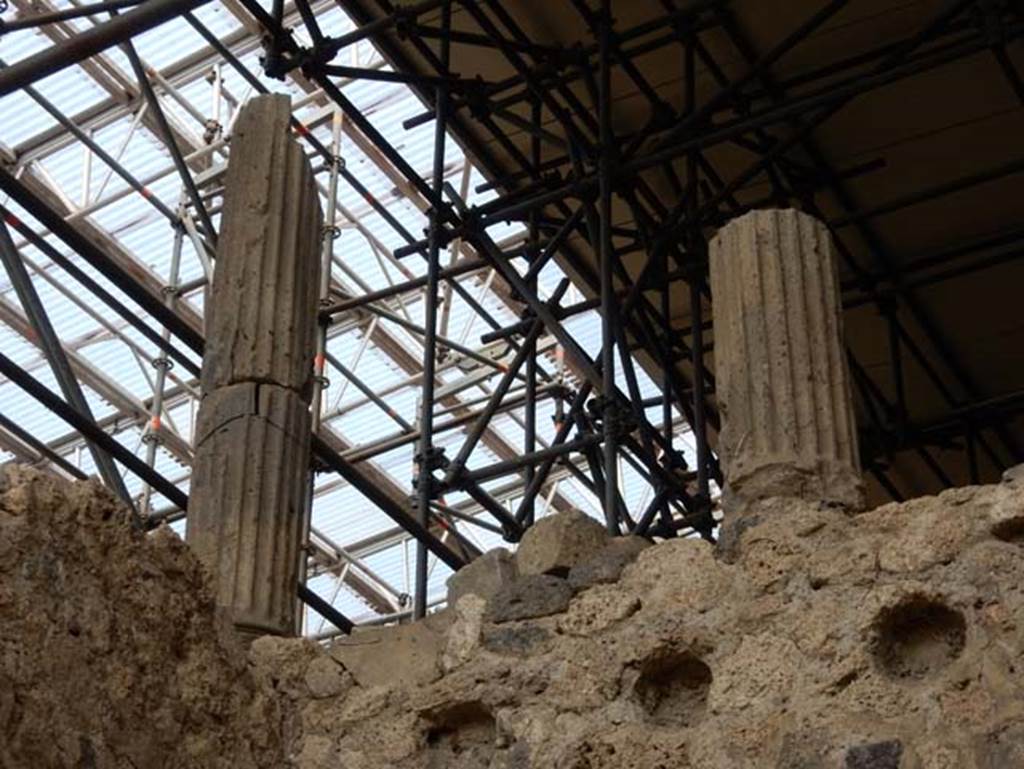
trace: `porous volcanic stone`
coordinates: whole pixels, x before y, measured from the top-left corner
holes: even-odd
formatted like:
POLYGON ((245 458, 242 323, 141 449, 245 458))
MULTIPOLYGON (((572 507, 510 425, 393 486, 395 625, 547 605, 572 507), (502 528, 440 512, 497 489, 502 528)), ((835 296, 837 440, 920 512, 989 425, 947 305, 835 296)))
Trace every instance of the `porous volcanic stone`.
POLYGON ((317 656, 311 662, 305 673, 304 681, 313 699, 319 699, 336 696, 340 694, 353 684, 352 678, 338 662, 327 656, 317 656))
POLYGON ((627 536, 612 538, 606 546, 590 558, 572 567, 569 572, 568 579, 571 587, 577 591, 599 584, 611 583, 618 580, 625 566, 633 562, 642 551, 651 546, 649 541, 637 536, 627 536))
POLYGON ((897 739, 854 746, 846 753, 845 764, 846 769, 900 769, 900 764, 903 751, 902 743, 897 739))
POLYGON ((579 510, 572 509, 543 518, 526 531, 516 553, 516 561, 520 575, 551 574, 565 578, 574 566, 590 559, 603 549, 610 537, 603 526, 579 510))
POLYGON ((541 617, 566 611, 572 596, 572 589, 564 579, 544 574, 530 574, 506 585, 494 594, 488 602, 484 619, 492 624, 541 617))
POLYGON ((463 595, 474 594, 486 599, 491 597, 502 587, 516 578, 517 574, 516 563, 511 553, 506 548, 496 548, 486 552, 453 574, 447 581, 448 593, 447 603, 452 607, 463 595))
POLYGON ((551 632, 539 625, 528 622, 520 622, 487 627, 483 632, 481 642, 485 649, 498 654, 523 656, 538 652, 551 637, 551 632))
POLYGON ((287 765, 289 751, 284 745, 282 697, 259 686, 261 677, 215 609, 207 574, 185 544, 167 527, 148 535, 130 528, 128 508, 97 482, 71 483, 33 468, 10 466, 0 468, 0 544, 0 604, 0 768, 109 769, 132 767, 151 769, 279 769, 287 765))
POLYGON ((594 585, 570 598, 571 586, 552 575, 528 575, 506 585, 488 602, 473 593, 419 622, 362 631, 326 650, 309 640, 264 636, 245 651, 218 643, 211 598, 199 566, 169 532, 150 537, 128 531, 125 510, 93 484, 67 484, 39 474, 26 484, 0 471, 0 767, 218 769, 239 766, 309 769, 484 769, 1014 769, 1024 766, 1024 633, 1024 563, 1018 517, 1024 489, 1011 483, 962 488, 856 515, 791 496, 757 502, 762 523, 744 532, 734 562, 726 562, 703 540, 679 537, 645 549, 615 583, 594 585), (878 566, 883 550, 912 531, 941 531, 942 557, 913 558, 892 571, 878 566))

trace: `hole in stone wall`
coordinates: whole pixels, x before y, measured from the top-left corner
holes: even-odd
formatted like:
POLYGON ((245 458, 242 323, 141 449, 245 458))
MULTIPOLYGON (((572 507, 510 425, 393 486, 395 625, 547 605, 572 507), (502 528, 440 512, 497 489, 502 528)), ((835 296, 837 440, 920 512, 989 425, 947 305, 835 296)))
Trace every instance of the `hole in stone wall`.
POLYGON ((1024 545, 1024 517, 1015 517, 1000 522, 994 525, 991 529, 991 534, 998 539, 1003 541, 1020 545, 1024 545))
POLYGON ((636 698, 655 723, 678 726, 694 725, 703 715, 706 707, 707 694, 713 679, 711 669, 692 652, 671 650, 658 652, 643 663, 634 690, 636 698))
POLYGON ((920 596, 916 596, 883 611, 877 621, 873 653, 881 669, 891 676, 906 679, 921 679, 941 669, 960 655, 965 644, 966 628, 962 614, 937 601, 920 596))
POLYGON ((427 755, 427 766, 433 769, 476 769, 488 766, 495 753, 495 721, 489 709, 480 702, 468 702, 451 706, 429 717, 430 725, 426 733, 427 755))
POLYGON ((859 679, 859 671, 850 671, 842 676, 832 684, 828 692, 833 695, 840 693, 859 679))

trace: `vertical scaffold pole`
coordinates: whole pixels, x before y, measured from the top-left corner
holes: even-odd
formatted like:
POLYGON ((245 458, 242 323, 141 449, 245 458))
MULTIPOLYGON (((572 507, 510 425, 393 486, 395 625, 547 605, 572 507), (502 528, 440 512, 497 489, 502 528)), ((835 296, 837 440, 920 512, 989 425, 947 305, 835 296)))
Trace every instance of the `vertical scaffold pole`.
MULTIPOLYGON (((435 127, 432 183, 433 203, 429 211, 429 240, 424 322, 425 332, 423 340, 423 380, 421 400, 420 427, 421 433, 418 457, 417 490, 417 517, 421 527, 429 527, 430 505, 433 494, 433 416, 436 361, 437 306, 439 282, 441 235, 440 206, 444 181, 444 164, 448 93, 445 85, 439 84, 435 90, 435 127)), ((427 553, 424 543, 418 541, 416 551, 413 617, 418 620, 426 614, 428 582, 427 553)), ((451 1, 442 5, 441 34, 441 65, 446 76, 450 58, 451 1)))
POLYGON ((612 203, 612 181, 614 158, 614 137, 611 122, 610 38, 612 21, 610 0, 602 0, 601 9, 599 53, 600 63, 599 86, 599 119, 600 137, 599 198, 600 240, 599 247, 602 330, 602 396, 604 400, 603 431, 603 469, 604 481, 603 508, 608 530, 612 533, 619 533, 618 513, 617 428, 617 405, 615 401, 615 326, 617 319, 613 280, 612 203))

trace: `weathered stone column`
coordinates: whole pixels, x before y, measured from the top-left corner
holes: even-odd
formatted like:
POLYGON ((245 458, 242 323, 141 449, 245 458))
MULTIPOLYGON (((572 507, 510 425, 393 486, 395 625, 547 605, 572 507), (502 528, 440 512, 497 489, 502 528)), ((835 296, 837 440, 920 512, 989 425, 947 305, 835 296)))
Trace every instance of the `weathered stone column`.
POLYGON ((864 503, 856 434, 842 334, 841 306, 833 245, 826 227, 814 218, 794 210, 761 210, 751 212, 727 224, 710 243, 710 269, 713 300, 716 394, 723 418, 718 448, 726 479, 725 507, 740 508, 744 503, 771 496, 788 496, 858 507, 864 503))
POLYGON ((187 540, 213 577, 217 602, 231 611, 236 627, 248 633, 291 634, 295 628, 301 519, 309 464, 310 418, 308 407, 312 378, 322 216, 310 164, 289 131, 290 99, 284 95, 254 97, 242 110, 232 136, 216 269, 206 314, 207 340, 201 376, 203 395, 198 414, 187 540))

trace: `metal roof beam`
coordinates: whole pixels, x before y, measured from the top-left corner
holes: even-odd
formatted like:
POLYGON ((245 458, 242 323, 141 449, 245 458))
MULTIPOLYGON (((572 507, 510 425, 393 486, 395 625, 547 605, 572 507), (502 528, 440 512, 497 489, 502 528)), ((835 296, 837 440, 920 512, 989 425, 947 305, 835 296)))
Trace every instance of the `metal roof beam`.
POLYGON ((4 96, 41 79, 90 57, 124 40, 148 30, 204 4, 210 0, 148 0, 127 13, 78 34, 64 44, 51 47, 30 56, 5 69, 0 70, 0 96, 4 96))

